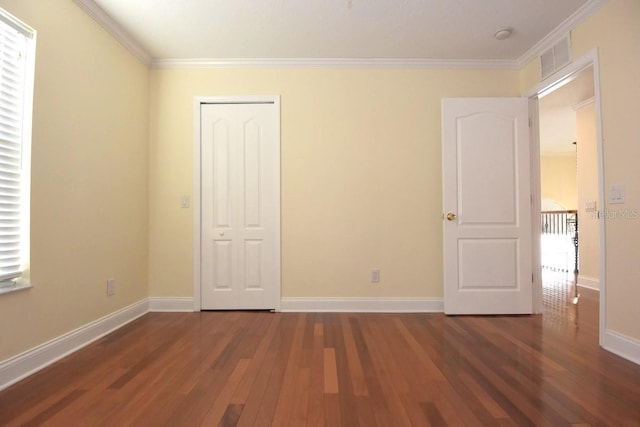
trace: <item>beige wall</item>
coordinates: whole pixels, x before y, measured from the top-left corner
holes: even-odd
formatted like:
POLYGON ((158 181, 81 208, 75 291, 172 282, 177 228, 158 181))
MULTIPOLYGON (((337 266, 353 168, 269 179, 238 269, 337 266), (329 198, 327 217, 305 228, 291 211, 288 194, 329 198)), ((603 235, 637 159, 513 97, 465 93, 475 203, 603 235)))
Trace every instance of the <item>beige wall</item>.
POLYGON ((592 103, 576 111, 576 130, 578 145, 578 165, 577 169, 578 185, 579 227, 579 268, 581 281, 590 286, 594 286, 599 277, 599 221, 595 212, 586 212, 585 207, 588 202, 596 202, 598 197, 597 152, 596 117, 595 104, 592 103))
POLYGON ((34 105, 32 158, 31 276, 33 289, 0 296, 0 361, 61 335, 148 296, 147 266, 148 226, 147 194, 148 150, 148 70, 70 0, 1 0, 0 6, 38 30, 34 105), (105 281, 110 275, 116 278, 116 296, 107 297, 105 281))
MULTIPOLYGON (((640 220, 636 215, 640 209, 640 169, 637 165, 637 160, 640 156, 640 128, 635 112, 640 111, 640 85, 635 84, 640 66, 640 26, 637 21, 640 16, 640 3, 636 0, 609 0, 599 11, 572 31, 572 48, 574 60, 597 48, 599 56, 604 146, 604 174, 606 188, 613 184, 626 184, 626 203, 621 205, 605 205, 611 217, 606 220, 606 276, 607 328, 636 339, 640 339, 640 312, 636 302, 640 300, 640 271, 637 267, 637 243, 640 239, 640 220)), ((520 72, 521 92, 526 93, 539 83, 539 64, 535 59, 520 72)))
POLYGON ((153 296, 193 296, 193 211, 180 208, 180 194, 193 194, 193 96, 234 95, 281 95, 282 297, 442 297, 441 151, 440 98, 454 96, 512 96, 518 93, 518 73, 514 71, 492 71, 332 69, 242 69, 230 70, 152 70, 150 200, 150 291, 153 296), (381 284, 369 284, 369 269, 381 268, 381 284))
MULTIPOLYGON (((640 155, 640 127, 635 112, 640 111, 640 85, 635 84, 640 66, 640 26, 637 21, 640 16, 640 3, 636 0, 609 0, 602 10, 576 29, 572 34, 573 53, 578 57, 597 47, 600 55, 601 85, 603 119, 605 186, 622 183, 626 185, 626 203, 622 205, 606 205, 610 211, 622 211, 637 212, 640 207, 640 169, 636 163, 640 155)), ((640 271, 637 267, 637 243, 640 239, 640 219, 619 217, 606 220, 606 255, 607 265, 606 274, 607 328, 640 340, 640 311, 637 304, 640 299, 640 271)))
MULTIPOLYGON (((442 295, 440 101, 443 96, 511 96, 526 92, 539 82, 537 60, 520 71, 499 70, 243 69, 148 70, 69 0, 1 0, 0 5, 39 30, 34 113, 32 221, 32 290, 0 296, 0 361, 148 296, 192 296, 193 275, 193 210, 180 208, 180 195, 193 193, 193 97, 197 95, 282 95, 282 258, 283 296, 413 296, 438 297, 442 295), (104 282, 109 275, 117 278, 117 296, 106 298, 104 282), (382 283, 374 285, 367 282, 371 267, 381 268, 382 283)), ((610 0, 601 10, 572 33, 574 59, 597 47, 600 53, 605 144, 605 177, 607 184, 626 183, 626 205, 608 205, 608 209, 638 210, 640 170, 635 164, 640 155, 640 130, 633 112, 640 111, 640 86, 632 84, 640 67, 640 3, 635 0, 610 0)), ((607 221, 607 327, 640 340, 640 314, 636 303, 640 298, 640 271, 634 266, 640 232, 639 220, 619 217, 607 221)))
POLYGON ((578 205, 577 177, 576 156, 541 156, 540 160, 541 176, 541 198, 546 199, 553 200, 561 205, 566 210, 576 210, 578 205))

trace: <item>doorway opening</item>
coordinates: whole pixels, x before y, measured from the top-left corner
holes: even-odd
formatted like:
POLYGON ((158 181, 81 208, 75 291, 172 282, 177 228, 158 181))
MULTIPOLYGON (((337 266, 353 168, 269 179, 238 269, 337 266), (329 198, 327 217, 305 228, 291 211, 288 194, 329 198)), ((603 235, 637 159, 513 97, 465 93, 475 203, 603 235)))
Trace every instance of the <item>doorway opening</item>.
POLYGON ((539 135, 537 151, 539 162, 539 230, 540 240, 539 261, 540 279, 538 283, 538 312, 544 313, 546 322, 564 323, 578 320, 581 304, 599 305, 600 342, 602 342, 604 322, 604 222, 600 220, 599 210, 603 206, 604 194, 602 159, 602 145, 597 58, 597 54, 593 52, 545 81, 529 95, 536 105, 539 135))

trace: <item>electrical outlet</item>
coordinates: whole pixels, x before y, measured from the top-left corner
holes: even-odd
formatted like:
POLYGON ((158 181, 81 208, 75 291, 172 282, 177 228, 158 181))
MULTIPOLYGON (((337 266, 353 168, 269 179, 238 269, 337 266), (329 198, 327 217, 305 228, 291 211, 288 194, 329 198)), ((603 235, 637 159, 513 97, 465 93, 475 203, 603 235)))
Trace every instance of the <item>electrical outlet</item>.
POLYGON ((107 296, 111 296, 115 295, 115 280, 114 278, 110 278, 108 279, 107 280, 107 296))
POLYGON ((371 272, 371 283, 379 283, 380 281, 380 269, 372 269, 371 272))

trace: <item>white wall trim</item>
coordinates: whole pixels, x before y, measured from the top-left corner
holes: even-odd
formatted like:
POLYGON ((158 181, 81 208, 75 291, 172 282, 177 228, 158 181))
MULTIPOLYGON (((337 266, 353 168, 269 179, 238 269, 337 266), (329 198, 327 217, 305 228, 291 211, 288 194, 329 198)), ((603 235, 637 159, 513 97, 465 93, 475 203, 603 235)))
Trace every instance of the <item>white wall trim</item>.
POLYGON ((10 26, 19 32, 23 34, 28 38, 32 38, 36 36, 36 30, 32 28, 28 25, 9 13, 3 9, 0 9, 0 19, 6 24, 10 26))
MULTIPOLYGON (((574 60, 563 68, 558 70, 541 82, 537 84, 527 92, 525 96, 530 97, 537 96, 551 92, 563 86, 574 79, 578 73, 590 67, 594 67, 594 84, 598 90, 599 86, 599 71, 599 58, 598 48, 590 51, 581 57, 574 60)), ((595 93, 593 99, 597 104, 599 101, 599 93, 595 93)))
MULTIPOLYGON (((593 67, 594 83, 594 99, 596 111, 596 125, 598 181, 598 206, 605 206, 604 157, 604 145, 600 75, 598 50, 596 48, 553 74, 527 92, 526 97, 537 99, 540 94, 550 92, 566 83, 567 80, 572 79, 582 70, 593 67)), ((599 344, 604 347, 605 335, 607 329, 606 300, 607 296, 606 289, 606 270, 607 266, 606 259, 606 222, 603 216, 600 220, 599 231, 600 274, 599 287, 600 291, 599 306, 599 344)))
POLYGON ((148 312, 148 302, 146 298, 140 301, 101 318, 89 323, 74 330, 4 361, 0 362, 0 391, 44 368, 119 328, 143 315, 148 312))
POLYGON ((282 298, 281 305, 281 311, 286 312, 376 312, 421 313, 442 313, 444 309, 443 298, 282 298))
POLYGON ((202 234, 201 229, 201 163, 201 107, 203 100, 199 97, 195 97, 193 107, 193 127, 194 131, 193 162, 194 177, 192 201, 194 221, 193 238, 193 253, 193 311, 201 311, 201 254, 202 250, 201 243, 201 238, 202 234))
POLYGON ((584 100, 573 105, 572 104, 572 109, 575 111, 577 111, 595 102, 595 97, 591 97, 589 98, 584 100))
POLYGON ((194 312, 194 297, 151 297, 148 299, 149 303, 149 312, 194 312))
POLYGON ((541 55, 545 51, 552 47, 570 32, 601 8, 608 0, 590 0, 579 9, 543 38, 539 41, 526 52, 516 61, 518 70, 525 67, 528 63, 541 55))
POLYGON ((579 286, 593 290, 598 291, 600 290, 600 286, 599 279, 580 275, 578 277, 578 286, 579 286))
POLYGON ((156 59, 151 62, 151 67, 161 69, 190 68, 372 68, 459 69, 518 69, 518 62, 514 60, 501 60, 435 59, 391 58, 191 58, 187 59, 156 59))
POLYGON ((640 340, 635 339, 611 330, 607 330, 604 335, 604 341, 602 344, 603 348, 615 354, 636 364, 640 365, 640 340))
POLYGON ((151 63, 151 56, 141 44, 136 40, 118 23, 99 6, 92 0, 73 0, 80 8, 92 18, 136 57, 146 65, 149 66, 151 63))
POLYGON ((578 10, 516 60, 506 60, 490 59, 486 60, 466 59, 431 59, 409 58, 223 58, 153 59, 150 53, 116 21, 109 15, 93 0, 73 0, 76 4, 141 61, 153 68, 242 68, 251 67, 255 68, 274 67, 334 68, 424 68, 447 69, 520 69, 556 43, 569 32, 602 7, 608 0, 590 0, 578 10))
MULTIPOLYGON (((531 200, 536 202, 532 203, 531 208, 531 224, 532 236, 539 236, 542 234, 540 217, 541 213, 541 187, 540 144, 539 103, 537 98, 528 97, 530 128, 529 126, 530 148, 530 173, 531 177, 530 184, 530 192, 531 200)), ((532 314, 541 314, 543 310, 542 276, 541 255, 541 244, 540 239, 536 238, 531 240, 532 253, 531 264, 533 277, 532 290, 532 314)))

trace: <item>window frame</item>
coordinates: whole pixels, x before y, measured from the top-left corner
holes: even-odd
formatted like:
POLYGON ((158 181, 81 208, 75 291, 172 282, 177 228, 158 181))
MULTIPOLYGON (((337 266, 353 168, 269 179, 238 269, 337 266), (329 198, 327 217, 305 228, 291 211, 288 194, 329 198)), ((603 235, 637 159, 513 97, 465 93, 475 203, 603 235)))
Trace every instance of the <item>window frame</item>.
POLYGON ((21 150, 20 207, 20 243, 21 275, 16 278, 0 281, 0 295, 32 287, 30 277, 30 214, 31 160, 33 100, 35 73, 36 39, 37 33, 34 29, 0 7, 0 24, 8 26, 25 36, 25 70, 23 87, 22 121, 21 138, 21 150))

